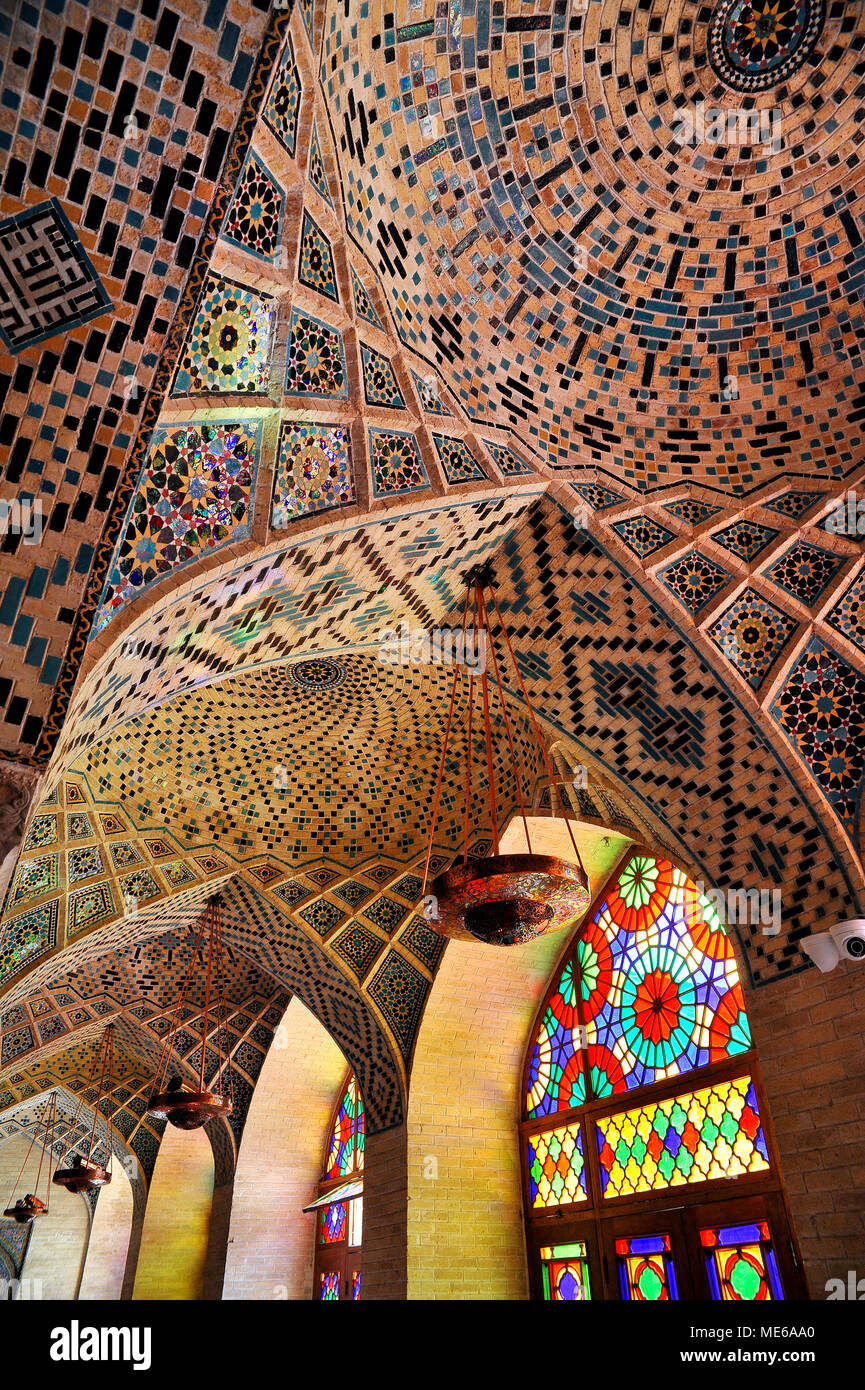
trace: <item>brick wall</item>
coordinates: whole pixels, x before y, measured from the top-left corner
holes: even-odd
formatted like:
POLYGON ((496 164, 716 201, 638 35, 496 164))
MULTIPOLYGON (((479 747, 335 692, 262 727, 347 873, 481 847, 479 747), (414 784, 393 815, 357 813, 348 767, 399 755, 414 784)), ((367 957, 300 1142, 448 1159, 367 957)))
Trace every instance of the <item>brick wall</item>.
POLYGON ((211 1146, 203 1129, 183 1132, 168 1125, 165 1131, 154 1169, 145 1211, 133 1293, 134 1300, 197 1300, 202 1296, 213 1188, 213 1159, 211 1146))
POLYGON ((828 975, 811 968, 779 984, 751 992, 747 1000, 797 1233, 801 1245, 812 1299, 825 1298, 825 1284, 830 1277, 846 1280, 849 1269, 865 1278, 865 1071, 865 968, 844 962, 828 975))
POLYGON ((104 1186, 99 1195, 91 1228, 79 1296, 83 1301, 120 1299, 121 1295, 133 1216, 133 1196, 129 1181, 120 1164, 114 1161, 111 1185, 104 1186))
POLYGON ((408 1195, 406 1127, 404 1124, 376 1134, 365 1135, 364 1201, 362 1251, 362 1296, 364 1300, 405 1300, 407 1296, 407 1199, 408 1195))
POLYGON ((243 1133, 235 1178, 223 1291, 225 1299, 307 1299, 311 1297, 314 1242, 314 1216, 302 1214, 302 1207, 314 1198, 321 1174, 329 1121, 348 1068, 344 1056, 320 1023, 298 999, 292 999, 281 1021, 258 1080, 243 1133))

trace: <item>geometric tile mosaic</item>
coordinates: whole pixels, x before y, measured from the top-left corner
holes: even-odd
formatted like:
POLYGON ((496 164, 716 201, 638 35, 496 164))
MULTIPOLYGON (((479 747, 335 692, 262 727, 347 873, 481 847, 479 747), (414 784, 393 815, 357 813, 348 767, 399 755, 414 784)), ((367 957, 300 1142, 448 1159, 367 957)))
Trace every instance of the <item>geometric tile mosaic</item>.
POLYGON ((348 388, 344 349, 340 332, 295 308, 291 316, 285 389, 286 393, 308 398, 323 397, 334 399, 348 399, 348 388))
POLYGON ((844 558, 801 541, 797 542, 765 571, 765 575, 781 588, 807 606, 812 606, 821 597, 844 563, 844 558))
POLYGON ((748 520, 739 520, 728 527, 712 534, 710 539, 748 563, 758 554, 780 533, 770 527, 748 520))
POLYGON ((325 936, 337 926, 345 920, 347 914, 336 905, 324 898, 320 898, 306 907, 298 910, 298 915, 315 931, 321 936, 325 936))
POLYGON ((58 857, 55 853, 20 862, 15 875, 12 892, 9 899, 10 905, 29 899, 42 896, 57 889, 58 883, 58 857))
POLYGON ((674 539, 674 534, 647 516, 637 516, 613 523, 612 528, 638 557, 643 559, 674 539))
POLYGON ((124 898, 132 897, 139 902, 146 901, 160 894, 163 890, 150 871, 143 867, 124 877, 121 881, 121 888, 124 898))
POLYGON ((373 890, 367 886, 355 880, 349 880, 333 889, 334 895, 352 907, 358 906, 371 896, 373 890))
POLYGON ((791 490, 771 501, 763 504, 767 509, 778 513, 792 520, 798 520, 825 498, 826 492, 813 492, 797 490, 791 490))
POLYGON ((31 825, 21 851, 26 852, 55 843, 57 838, 57 815, 40 815, 35 818, 31 825))
POLYGON ((816 635, 810 641, 787 678, 785 685, 771 706, 771 713, 809 767, 813 776, 840 818, 856 837, 865 773, 865 679, 816 635))
POLYGON ((385 356, 361 344, 362 367, 365 397, 368 404, 393 408, 404 409, 405 405, 397 383, 392 364, 385 356))
POLYGON ((336 303, 339 299, 332 251, 329 241, 307 212, 304 212, 300 244, 300 261, 298 273, 299 282, 315 290, 336 303))
POLYGON ((723 509, 718 506, 714 506, 693 498, 685 498, 664 505, 664 510, 680 520, 690 525, 696 525, 717 514, 723 509))
POLYGON ((91 888, 70 894, 68 901, 68 917, 67 936, 71 936, 84 929, 91 926, 112 915, 116 911, 110 883, 98 883, 91 888))
POLYGON ((288 40, 281 63, 276 72, 263 112, 264 119, 292 156, 295 151, 298 114, 301 88, 293 53, 288 40))
POLYGON ((718 590, 727 583, 732 576, 720 566, 697 552, 690 552, 660 572, 659 576, 664 584, 693 615, 699 612, 718 590))
POLYGON ((283 190, 258 155, 251 151, 236 189, 235 196, 226 216, 221 235, 229 243, 239 246, 260 259, 273 261, 279 252, 285 197, 283 190))
POLYGON ((284 421, 281 428, 273 495, 273 525, 278 528, 299 517, 353 502, 355 498, 354 476, 351 461, 350 431, 347 425, 290 421, 284 421))
POLYGON ((858 576, 827 616, 825 620, 865 652, 865 571, 858 576))
POLYGON ((441 388, 437 377, 431 373, 423 377, 412 369, 411 374, 423 410, 428 414, 444 417, 451 417, 452 413, 445 404, 441 397, 441 388))
POLYGON ((624 500, 621 495, 599 484, 585 483, 570 483, 572 488, 584 501, 597 510, 602 510, 618 504, 624 500))
POLYGON ((0 222, 0 339, 7 350, 14 355, 29 346, 66 332, 74 325, 84 323, 112 309, 112 303, 64 211, 59 199, 53 196, 49 201, 27 208, 0 222))
POLYGON ((419 450, 415 436, 408 432, 386 428, 377 428, 368 430, 370 459, 372 468, 373 497, 391 494, 411 492, 429 486, 429 481, 419 450))
POLYGON ((408 926, 398 939, 400 946, 411 953, 432 973, 436 971, 448 941, 427 924, 421 916, 414 916, 408 926))
POLYGON ((69 882, 72 883, 105 873, 105 867, 99 849, 95 846, 87 846, 69 852, 68 859, 69 882))
POLYGON ((94 834, 88 815, 82 812, 75 812, 67 815, 67 840, 75 840, 93 838, 94 834))
POLYGON ((367 987, 369 995, 377 1005, 396 1039, 406 1063, 408 1064, 430 986, 429 981, 413 966, 395 951, 391 950, 367 987))
POLYGON ((534 469, 509 447, 484 439, 483 443, 490 453, 497 467, 504 476, 513 476, 533 473, 534 469))
POLYGON ((358 979, 363 979, 374 962, 385 948, 386 943, 366 928, 358 923, 354 923, 334 941, 332 948, 337 955, 344 959, 358 979))
POLYGON ((350 267, 353 299, 357 316, 384 332, 384 326, 362 282, 353 267, 350 267))
POLYGON ((5 980, 55 947, 57 943, 58 901, 53 899, 7 920, 0 930, 0 980, 5 980))
POLYGON ((444 436, 434 433, 432 437, 448 482, 452 484, 460 482, 486 478, 483 471, 463 440, 444 436))
POLYGON ((362 915, 389 935, 407 915, 407 908, 391 899, 383 896, 363 908, 362 915))
POLYGON ((709 633, 724 654, 739 670, 753 688, 757 689, 776 658, 798 626, 796 622, 750 588, 745 590, 710 628, 709 633))
POLYGON ((317 123, 313 120, 309 149, 308 172, 309 181, 330 206, 333 206, 327 180, 323 158, 318 134, 317 123))
POLYGON ((120 842, 110 844, 110 853, 113 864, 116 869, 123 869, 142 862, 142 856, 134 845, 128 842, 120 842))
POLYGON ((127 511, 127 520, 117 544, 93 630, 93 636, 105 628, 115 613, 169 573, 232 541, 248 537, 255 479, 261 442, 262 421, 248 419, 238 423, 205 423, 163 426, 155 430, 147 460, 127 511))
POLYGON ((273 312, 271 300, 222 277, 210 275, 206 280, 177 373, 173 390, 175 395, 203 392, 261 392, 266 388, 270 329, 273 312))

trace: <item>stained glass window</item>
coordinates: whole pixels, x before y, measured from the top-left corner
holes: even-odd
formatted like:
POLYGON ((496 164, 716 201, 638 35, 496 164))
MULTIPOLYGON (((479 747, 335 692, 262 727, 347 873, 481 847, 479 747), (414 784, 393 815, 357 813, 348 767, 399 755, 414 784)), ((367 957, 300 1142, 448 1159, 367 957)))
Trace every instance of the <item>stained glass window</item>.
POLYGON ((320 1274, 320 1301, 337 1301, 340 1297, 340 1276, 338 1272, 334 1271, 328 1271, 320 1274))
POLYGON ((751 1076, 747 1076, 596 1120, 603 1198, 617 1197, 694 1183, 768 1171, 769 1159, 751 1076))
POLYGON ((545 1301, 587 1301, 591 1298, 587 1256, 585 1242, 578 1241, 573 1243, 541 1248, 541 1260, 543 1296, 545 1301))
POLYGON ((764 1301, 783 1300, 784 1296, 767 1222, 762 1221, 733 1227, 704 1229, 700 1233, 706 1259, 712 1298, 717 1301, 764 1301))
POLYGON ((352 1299, 359 1302, 361 1298, 361 1271, 355 1270, 352 1274, 352 1299))
POLYGON ((338 1111, 333 1130, 326 1166, 325 1178, 330 1179, 342 1176, 363 1168, 364 1146, 364 1121, 363 1104, 355 1077, 351 1076, 338 1111))
POLYGON ((581 1130, 578 1122, 540 1134, 530 1136, 527 1141, 531 1207, 538 1209, 586 1200, 586 1185, 581 1130))
POLYGON ((616 1249, 622 1298, 629 1301, 672 1301, 678 1299, 678 1294, 669 1234, 616 1239, 616 1249))
POLYGON ((710 899, 679 869, 666 859, 635 855, 625 865, 593 919, 581 930, 575 955, 577 978, 569 960, 541 1021, 530 1062, 526 1114, 532 1118, 580 1105, 588 1093, 597 1098, 653 1083, 750 1050, 751 1036, 732 946, 710 899))
POLYGON ((330 1244, 340 1241, 345 1238, 347 1226, 347 1209, 345 1203, 337 1202, 322 1208, 319 1215, 319 1239, 321 1244, 330 1244))

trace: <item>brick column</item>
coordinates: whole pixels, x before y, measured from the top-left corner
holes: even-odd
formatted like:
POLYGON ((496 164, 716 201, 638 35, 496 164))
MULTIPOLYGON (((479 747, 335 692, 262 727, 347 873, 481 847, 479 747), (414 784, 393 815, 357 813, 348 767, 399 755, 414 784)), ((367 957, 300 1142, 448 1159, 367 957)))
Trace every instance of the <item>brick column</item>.
POLYGON ((362 1300, 385 1300, 404 1301, 407 1296, 407 1216, 408 1194, 406 1124, 367 1136, 365 1142, 364 1199, 364 1222, 362 1248, 362 1300))

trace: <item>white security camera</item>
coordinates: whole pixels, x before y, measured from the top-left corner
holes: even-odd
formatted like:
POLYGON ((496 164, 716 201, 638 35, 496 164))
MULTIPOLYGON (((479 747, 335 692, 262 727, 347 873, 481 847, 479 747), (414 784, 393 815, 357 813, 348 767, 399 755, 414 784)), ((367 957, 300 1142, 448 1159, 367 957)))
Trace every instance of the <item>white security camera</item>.
POLYGON ((813 935, 802 940, 802 948, 824 974, 834 969, 842 959, 858 962, 865 962, 865 919, 849 919, 836 924, 827 932, 813 935))

